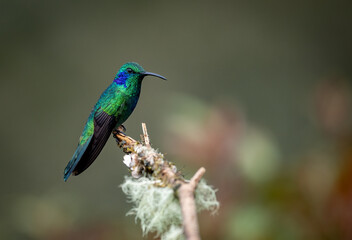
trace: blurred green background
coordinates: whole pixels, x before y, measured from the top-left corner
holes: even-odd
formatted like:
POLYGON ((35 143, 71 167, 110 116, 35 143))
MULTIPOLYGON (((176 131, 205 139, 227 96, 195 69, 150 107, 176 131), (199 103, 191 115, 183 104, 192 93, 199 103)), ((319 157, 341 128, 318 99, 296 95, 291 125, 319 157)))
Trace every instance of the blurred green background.
POLYGON ((1 107, 0 142, 1 158, 0 239, 142 239, 140 226, 135 224, 133 216, 124 216, 131 207, 119 187, 128 172, 122 162, 123 155, 111 138, 96 162, 83 174, 64 183, 62 178, 63 170, 73 153, 89 112, 101 93, 110 83, 120 66, 127 61, 137 61, 147 70, 166 76, 169 81, 165 82, 150 78, 145 80, 139 104, 125 125, 129 135, 138 138, 141 131, 140 122, 146 122, 154 147, 159 148, 189 178, 201 165, 207 168, 205 179, 217 189, 221 207, 217 215, 201 214, 200 228, 203 239, 352 239, 352 96, 351 91, 352 67, 352 18, 350 1, 98 1, 24 1, 0 0, 0 101, 1 107))

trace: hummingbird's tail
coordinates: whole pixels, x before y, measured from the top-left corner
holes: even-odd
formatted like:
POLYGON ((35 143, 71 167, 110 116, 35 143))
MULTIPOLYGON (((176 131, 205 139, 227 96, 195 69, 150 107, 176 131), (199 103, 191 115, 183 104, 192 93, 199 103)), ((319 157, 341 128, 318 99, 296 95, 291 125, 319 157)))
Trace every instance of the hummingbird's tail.
POLYGON ((86 143, 82 145, 78 145, 78 146, 72 158, 67 165, 64 171, 64 181, 66 182, 69 177, 75 169, 78 163, 82 157, 86 150, 90 142, 92 137, 90 137, 86 142, 86 143))

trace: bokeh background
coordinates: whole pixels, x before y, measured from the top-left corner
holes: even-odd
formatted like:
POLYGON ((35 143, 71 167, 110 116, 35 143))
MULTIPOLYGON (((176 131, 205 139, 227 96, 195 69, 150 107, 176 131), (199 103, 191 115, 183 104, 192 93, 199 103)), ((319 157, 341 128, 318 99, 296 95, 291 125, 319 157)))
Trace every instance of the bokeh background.
POLYGON ((217 215, 212 216, 207 212, 201 214, 200 228, 203 239, 233 239, 248 240, 275 239, 352 239, 352 59, 352 18, 350 1, 98 1, 48 1, 0 0, 0 102, 1 106, 0 173, 0 239, 143 239, 140 227, 131 216, 124 216, 131 207, 119 187, 128 172, 122 162, 123 155, 111 138, 95 163, 83 174, 64 183, 62 178, 63 170, 73 153, 89 112, 102 91, 108 86, 121 65, 128 61, 137 61, 147 70, 167 76, 168 82, 150 78, 145 80, 139 104, 125 125, 129 135, 138 138, 141 131, 141 122, 146 122, 154 147, 158 148, 189 177, 202 165, 208 170, 204 178, 216 188, 221 207, 217 215))

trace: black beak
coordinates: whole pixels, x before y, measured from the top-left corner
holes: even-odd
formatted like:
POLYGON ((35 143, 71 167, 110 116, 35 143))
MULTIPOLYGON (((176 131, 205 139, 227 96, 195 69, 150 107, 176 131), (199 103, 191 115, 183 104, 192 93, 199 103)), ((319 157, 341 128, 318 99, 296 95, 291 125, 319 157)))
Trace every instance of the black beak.
POLYGON ((143 76, 154 76, 160 78, 164 80, 168 80, 166 78, 158 74, 149 72, 145 72, 144 71, 143 76))

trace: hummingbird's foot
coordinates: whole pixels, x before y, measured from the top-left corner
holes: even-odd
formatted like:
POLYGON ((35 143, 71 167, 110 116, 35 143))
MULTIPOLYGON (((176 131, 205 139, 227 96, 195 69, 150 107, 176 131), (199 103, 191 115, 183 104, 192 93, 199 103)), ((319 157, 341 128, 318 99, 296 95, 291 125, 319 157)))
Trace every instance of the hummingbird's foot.
POLYGON ((126 135, 123 131, 123 130, 127 130, 126 129, 125 127, 121 125, 121 126, 113 128, 112 134, 116 141, 118 146, 123 149, 123 151, 127 154, 131 153, 133 151, 131 147, 133 145, 138 143, 130 137, 126 135))
POLYGON ((122 133, 126 132, 126 130, 125 126, 121 124, 118 128, 118 130, 124 132, 122 133))
POLYGON ((126 129, 123 125, 121 125, 119 126, 113 130, 113 133, 116 132, 120 133, 125 136, 127 135, 125 133, 126 129))

